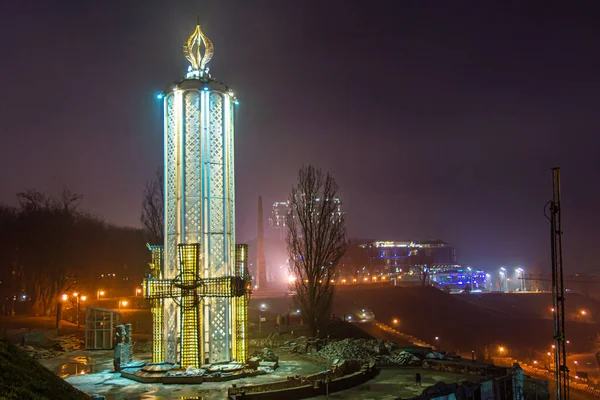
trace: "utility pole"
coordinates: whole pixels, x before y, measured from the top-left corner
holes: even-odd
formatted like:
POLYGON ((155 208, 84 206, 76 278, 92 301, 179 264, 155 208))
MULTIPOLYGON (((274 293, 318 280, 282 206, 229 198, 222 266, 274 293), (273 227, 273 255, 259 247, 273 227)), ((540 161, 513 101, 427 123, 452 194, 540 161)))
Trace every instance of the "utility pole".
POLYGON ((553 199, 546 205, 550 215, 546 212, 546 217, 550 220, 551 232, 552 285, 554 312, 554 354, 556 395, 556 399, 561 400, 569 399, 570 395, 569 390, 569 370, 567 365, 565 329, 564 298, 563 263, 562 250, 561 200, 560 185, 560 168, 552 168, 553 182, 553 199))

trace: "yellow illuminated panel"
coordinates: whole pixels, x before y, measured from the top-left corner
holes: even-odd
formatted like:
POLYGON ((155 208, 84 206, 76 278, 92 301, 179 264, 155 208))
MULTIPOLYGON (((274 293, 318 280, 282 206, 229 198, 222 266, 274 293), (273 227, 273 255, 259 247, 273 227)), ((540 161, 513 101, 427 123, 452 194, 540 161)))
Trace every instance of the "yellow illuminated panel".
POLYGON ((153 342, 152 363, 158 363, 164 361, 163 333, 164 325, 164 321, 162 300, 152 300, 152 310, 151 308, 153 319, 153 342))
POLYGON ((200 283, 198 275, 198 270, 200 254, 200 244, 179 244, 179 250, 181 265, 181 278, 180 282, 181 294, 181 366, 185 368, 190 367, 199 368, 202 358, 200 345, 201 341, 201 314, 199 308, 199 302, 198 294, 196 290, 200 283))

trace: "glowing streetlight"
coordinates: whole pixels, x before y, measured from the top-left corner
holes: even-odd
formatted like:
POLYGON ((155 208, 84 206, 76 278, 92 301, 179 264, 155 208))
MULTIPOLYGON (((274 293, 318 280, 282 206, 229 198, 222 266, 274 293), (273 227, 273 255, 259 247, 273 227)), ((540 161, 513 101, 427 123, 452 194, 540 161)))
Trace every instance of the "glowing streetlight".
POLYGON ((63 294, 62 296, 62 300, 65 301, 67 301, 69 296, 67 295, 69 294, 63 294))
POLYGON ((142 289, 141 288, 137 288, 136 291, 136 295, 140 295, 142 293, 142 289))
POLYGON ((501 345, 498 349, 501 354, 504 354, 506 352, 506 348, 502 346, 501 345))
POLYGON ((83 295, 81 296, 80 297, 81 301, 86 301, 87 300, 87 296, 83 295))
POLYGON ((102 290, 98 290, 97 293, 97 300, 101 299, 99 298, 105 295, 105 292, 102 290))
MULTIPOLYGON (((79 317, 80 311, 80 297, 78 292, 74 292, 73 295, 76 299, 76 314, 77 312, 76 318, 77 326, 77 330, 79 330, 80 326, 80 321, 79 317)), ((86 296, 82 296, 82 298, 84 297, 86 296)))
POLYGON ((122 307, 126 307, 128 305, 128 301, 126 300, 121 300, 119 304, 120 305, 119 309, 122 305, 122 307))
POLYGON ((397 325, 399 321, 397 320, 399 319, 394 318, 396 319, 392 319, 394 320, 392 321, 394 325, 397 325))
POLYGON ((437 335, 435 338, 436 341, 439 341, 439 337, 437 335))
POLYGON ((587 316, 587 312, 584 310, 580 310, 581 315, 585 316, 586 314, 587 316))

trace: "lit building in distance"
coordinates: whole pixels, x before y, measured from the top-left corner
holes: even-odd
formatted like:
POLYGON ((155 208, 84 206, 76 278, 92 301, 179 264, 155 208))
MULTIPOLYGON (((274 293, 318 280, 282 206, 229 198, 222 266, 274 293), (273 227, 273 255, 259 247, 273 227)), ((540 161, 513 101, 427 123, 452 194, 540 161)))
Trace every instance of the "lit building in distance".
POLYGON ((207 64, 213 54, 213 46, 198 25, 184 46, 184 54, 191 64, 185 79, 168 87, 164 94, 158 96, 164 103, 165 246, 150 246, 153 256, 151 278, 145 281, 144 295, 152 301, 154 336, 153 362, 165 361, 179 364, 183 367, 199 367, 203 364, 236 360, 245 362, 247 355, 247 276, 246 272, 247 246, 235 244, 234 130, 234 109, 238 102, 232 90, 211 76, 207 64))
POLYGON ((269 224, 270 228, 277 232, 280 240, 284 240, 287 232, 286 223, 286 218, 290 211, 290 204, 289 200, 284 202, 276 202, 273 204, 271 216, 269 219, 269 224))
MULTIPOLYGON (((269 224, 270 228, 277 232, 280 240, 284 240, 287 234, 287 230, 286 219, 288 215, 291 211, 290 206, 290 201, 288 200, 284 202, 276 202, 273 204, 271 216, 269 219, 269 224)), ((338 216, 342 216, 342 203, 340 199, 336 197, 334 200, 337 206, 336 212, 338 216)))
POLYGON ((430 266, 449 264, 456 264, 456 250, 445 242, 438 240, 424 240, 422 241, 377 241, 364 244, 360 246, 367 252, 368 265, 364 266, 370 273, 383 274, 407 273, 416 265, 426 264, 430 266))

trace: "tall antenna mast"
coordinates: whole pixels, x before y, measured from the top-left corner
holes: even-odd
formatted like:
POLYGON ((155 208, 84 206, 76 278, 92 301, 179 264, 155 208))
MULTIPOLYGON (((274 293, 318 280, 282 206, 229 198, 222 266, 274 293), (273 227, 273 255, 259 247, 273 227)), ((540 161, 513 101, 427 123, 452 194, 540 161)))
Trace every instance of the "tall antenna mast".
POLYGON ((547 205, 551 216, 546 215, 551 224, 551 249, 552 271, 552 281, 554 316, 554 355, 555 371, 556 399, 562 400, 569 399, 570 395, 569 390, 569 370, 567 366, 565 328, 564 292, 562 242, 561 206, 560 178, 560 168, 552 168, 553 182, 553 199, 547 205))

